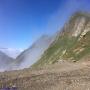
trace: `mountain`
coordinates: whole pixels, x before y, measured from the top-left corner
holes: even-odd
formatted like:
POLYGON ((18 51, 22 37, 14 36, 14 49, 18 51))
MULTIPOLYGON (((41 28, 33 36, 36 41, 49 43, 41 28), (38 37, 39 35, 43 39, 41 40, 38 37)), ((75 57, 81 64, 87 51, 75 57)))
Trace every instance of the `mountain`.
POLYGON ((27 68, 27 67, 30 67, 32 64, 35 63, 41 56, 51 43, 53 39, 52 38, 51 36, 48 36, 48 35, 44 35, 39 38, 32 46, 25 50, 16 59, 15 61, 16 61, 16 65, 18 63, 20 65, 20 68, 27 68), (21 64, 21 65, 20 64, 21 64))
POLYGON ((9 48, 0 48, 0 52, 1 51, 10 57, 14 58, 14 59, 23 51, 21 50, 9 48))
POLYGON ((2 52, 0 50, 0 71, 10 70, 11 64, 12 66, 12 62, 15 61, 13 59, 2 52))
POLYGON ((49 47, 44 53, 42 56, 32 67, 37 67, 41 66, 40 67, 45 65, 57 63, 63 60, 66 60, 75 61, 75 62, 84 58, 86 58, 90 56, 90 14, 88 13, 79 12, 75 13, 74 15, 72 15, 70 19, 65 25, 62 29, 62 31, 60 31, 57 35, 55 39, 51 45, 49 47))
POLYGON ((79 12, 81 13, 77 13, 70 18, 70 19, 65 25, 62 29, 62 31, 57 33, 55 37, 51 37, 45 36, 42 37, 33 44, 32 47, 31 47, 26 50, 20 55, 17 58, 18 62, 17 60, 17 63, 25 62, 21 64, 23 65, 27 65, 23 67, 29 66, 31 64, 30 60, 37 60, 39 57, 39 61, 38 61, 33 65, 31 66, 35 68, 27 68, 20 70, 9 71, 0 73, 0 89, 3 90, 90 90, 90 14, 83 13, 79 12), (36 58, 36 55, 38 55, 38 58, 36 58), (43 51, 43 53, 39 53, 42 51, 43 51), (47 48, 45 47, 48 46, 47 48), (43 48, 45 49, 40 49, 43 48))

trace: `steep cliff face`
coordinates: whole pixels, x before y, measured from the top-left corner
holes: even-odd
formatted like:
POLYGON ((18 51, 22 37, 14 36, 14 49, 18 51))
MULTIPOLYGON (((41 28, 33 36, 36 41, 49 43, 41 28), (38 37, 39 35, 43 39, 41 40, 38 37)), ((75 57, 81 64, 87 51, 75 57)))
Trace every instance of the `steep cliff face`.
POLYGON ((89 54, 90 56, 90 14, 81 13, 77 12, 79 13, 75 13, 65 25, 60 33, 59 33, 54 41, 50 46, 45 52, 42 56, 40 60, 33 65, 33 67, 41 66, 43 65, 52 64, 58 62, 62 60, 70 60, 77 61, 83 58, 88 56, 89 54))

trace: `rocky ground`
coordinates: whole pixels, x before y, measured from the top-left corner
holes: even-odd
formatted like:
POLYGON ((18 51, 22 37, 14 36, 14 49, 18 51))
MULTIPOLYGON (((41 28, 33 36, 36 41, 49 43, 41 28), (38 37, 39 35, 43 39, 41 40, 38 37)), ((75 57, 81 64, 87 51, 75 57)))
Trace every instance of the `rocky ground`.
POLYGON ((20 71, 16 71, 6 72, 0 73, 0 90, 90 90, 90 61, 84 61, 73 63, 74 62, 61 61, 60 62, 54 65, 50 65, 42 68, 33 69, 29 70, 31 69, 25 69, 20 71))

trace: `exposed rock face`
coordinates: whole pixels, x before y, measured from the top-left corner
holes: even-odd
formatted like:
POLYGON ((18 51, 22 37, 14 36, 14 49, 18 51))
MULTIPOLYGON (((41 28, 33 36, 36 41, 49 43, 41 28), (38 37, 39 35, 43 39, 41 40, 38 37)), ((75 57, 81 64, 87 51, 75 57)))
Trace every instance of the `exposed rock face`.
POLYGON ((88 14, 77 12, 79 13, 74 14, 70 19, 69 22, 67 22, 60 33, 59 33, 54 41, 45 52, 42 56, 38 62, 33 65, 34 67, 46 65, 48 64, 52 64, 64 59, 65 60, 70 60, 77 61, 81 59, 87 55, 87 56, 90 55, 90 14, 88 14), (78 50, 75 53, 75 51, 77 48, 78 50))
POLYGON ((73 36, 77 37, 82 31, 82 30, 84 27, 86 21, 84 17, 80 17, 82 18, 76 20, 75 25, 73 29, 74 29, 74 33, 73 31, 72 35, 73 36))
POLYGON ((86 27, 82 33, 81 32, 80 39, 84 37, 89 31, 90 33, 90 21, 86 26, 86 27))

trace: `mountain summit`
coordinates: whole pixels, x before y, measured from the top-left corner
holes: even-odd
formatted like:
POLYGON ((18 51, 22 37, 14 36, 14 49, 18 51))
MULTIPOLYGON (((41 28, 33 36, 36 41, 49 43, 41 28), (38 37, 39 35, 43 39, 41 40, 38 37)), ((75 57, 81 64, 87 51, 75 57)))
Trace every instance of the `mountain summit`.
POLYGON ((34 67, 41 66, 49 64, 52 64, 58 62, 62 60, 68 60, 77 61, 87 57, 88 56, 90 56, 90 14, 86 13, 79 12, 75 13, 75 14, 71 16, 70 20, 66 23, 62 30, 57 36, 56 38, 46 51, 44 53, 40 59, 32 66, 34 67))

